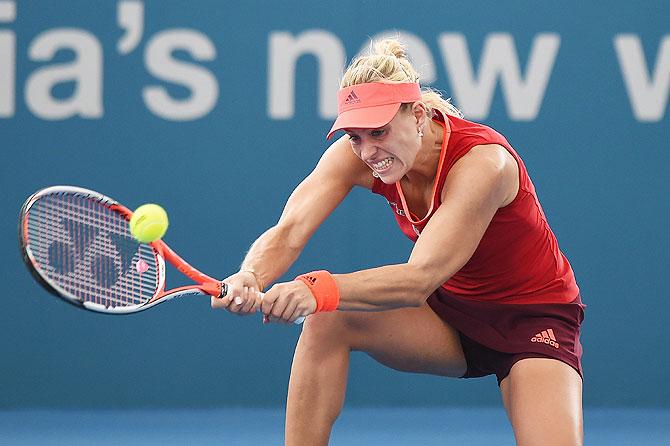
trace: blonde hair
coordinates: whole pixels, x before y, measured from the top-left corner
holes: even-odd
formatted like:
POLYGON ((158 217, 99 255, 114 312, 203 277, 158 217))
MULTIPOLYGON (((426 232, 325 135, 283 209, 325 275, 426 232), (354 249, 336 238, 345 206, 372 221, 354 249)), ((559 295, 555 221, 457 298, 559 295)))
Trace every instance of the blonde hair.
MULTIPOLYGON (((386 38, 372 42, 370 54, 357 57, 351 63, 344 74, 339 88, 344 88, 354 85, 373 82, 419 82, 419 75, 408 59, 404 45, 396 38, 386 38)), ((439 91, 424 87, 422 91, 422 102, 428 107, 429 117, 433 114, 435 108, 445 114, 463 118, 462 112, 450 102, 449 98, 445 99, 439 91)))

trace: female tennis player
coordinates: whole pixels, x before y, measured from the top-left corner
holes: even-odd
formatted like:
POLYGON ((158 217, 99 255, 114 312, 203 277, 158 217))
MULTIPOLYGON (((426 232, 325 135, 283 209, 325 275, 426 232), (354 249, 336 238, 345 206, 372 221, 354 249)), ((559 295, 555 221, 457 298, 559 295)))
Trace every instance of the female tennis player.
POLYGON ((583 443, 581 346, 579 340, 583 309, 573 272, 550 229, 523 161, 504 137, 491 128, 463 119, 459 111, 435 91, 421 90, 417 75, 398 40, 387 39, 377 42, 371 55, 355 58, 344 75, 338 95, 338 116, 327 137, 342 129, 345 133, 326 150, 315 169, 291 194, 278 224, 261 235, 251 247, 239 272, 225 280, 231 287, 230 298, 212 298, 212 306, 247 315, 259 309, 272 320, 288 322, 308 314, 295 351, 288 392, 286 427, 286 445, 327 445, 332 426, 343 407, 350 351, 362 351, 396 370, 466 378, 496 374, 503 402, 519 445, 575 445, 583 443), (274 284, 263 297, 257 293, 285 273, 301 252, 311 235, 355 185, 385 197, 400 227, 415 244, 406 263, 341 274, 315 270, 289 282, 274 284))

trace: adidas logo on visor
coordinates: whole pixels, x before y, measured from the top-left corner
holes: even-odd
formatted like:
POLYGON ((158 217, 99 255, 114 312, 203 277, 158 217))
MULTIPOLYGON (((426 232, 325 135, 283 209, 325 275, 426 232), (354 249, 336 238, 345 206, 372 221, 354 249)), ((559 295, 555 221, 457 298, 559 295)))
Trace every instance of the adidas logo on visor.
POLYGON ((347 97, 344 102, 345 105, 360 103, 361 101, 357 96, 354 91, 351 91, 351 92, 347 97))

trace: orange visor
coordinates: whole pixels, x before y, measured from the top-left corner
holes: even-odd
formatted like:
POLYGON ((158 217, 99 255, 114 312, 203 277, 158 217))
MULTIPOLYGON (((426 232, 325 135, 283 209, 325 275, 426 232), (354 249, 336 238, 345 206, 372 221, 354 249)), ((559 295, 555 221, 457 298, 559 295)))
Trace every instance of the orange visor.
POLYGON ((386 83, 374 82, 355 85, 341 89, 338 93, 338 116, 327 136, 329 140, 336 131, 347 128, 376 128, 384 126, 392 120, 403 103, 410 103, 421 100, 421 91, 418 83, 386 83))

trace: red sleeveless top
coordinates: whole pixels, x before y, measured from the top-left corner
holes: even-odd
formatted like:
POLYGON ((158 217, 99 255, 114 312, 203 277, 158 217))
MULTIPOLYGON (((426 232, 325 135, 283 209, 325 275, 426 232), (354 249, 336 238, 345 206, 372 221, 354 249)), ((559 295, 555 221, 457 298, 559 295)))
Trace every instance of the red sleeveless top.
POLYGON ((470 260, 441 287, 454 296, 475 300, 518 304, 571 302, 580 294, 571 266, 559 248, 556 238, 549 226, 523 161, 503 136, 489 127, 452 116, 440 116, 433 119, 444 127, 444 138, 433 191, 432 203, 427 215, 423 218, 416 217, 407 207, 400 183, 388 185, 376 177, 371 191, 386 198, 403 233, 413 241, 417 240, 421 232, 441 203, 440 197, 447 174, 456 162, 476 145, 497 144, 507 149, 518 163, 520 181, 518 194, 511 203, 497 211, 470 260))

